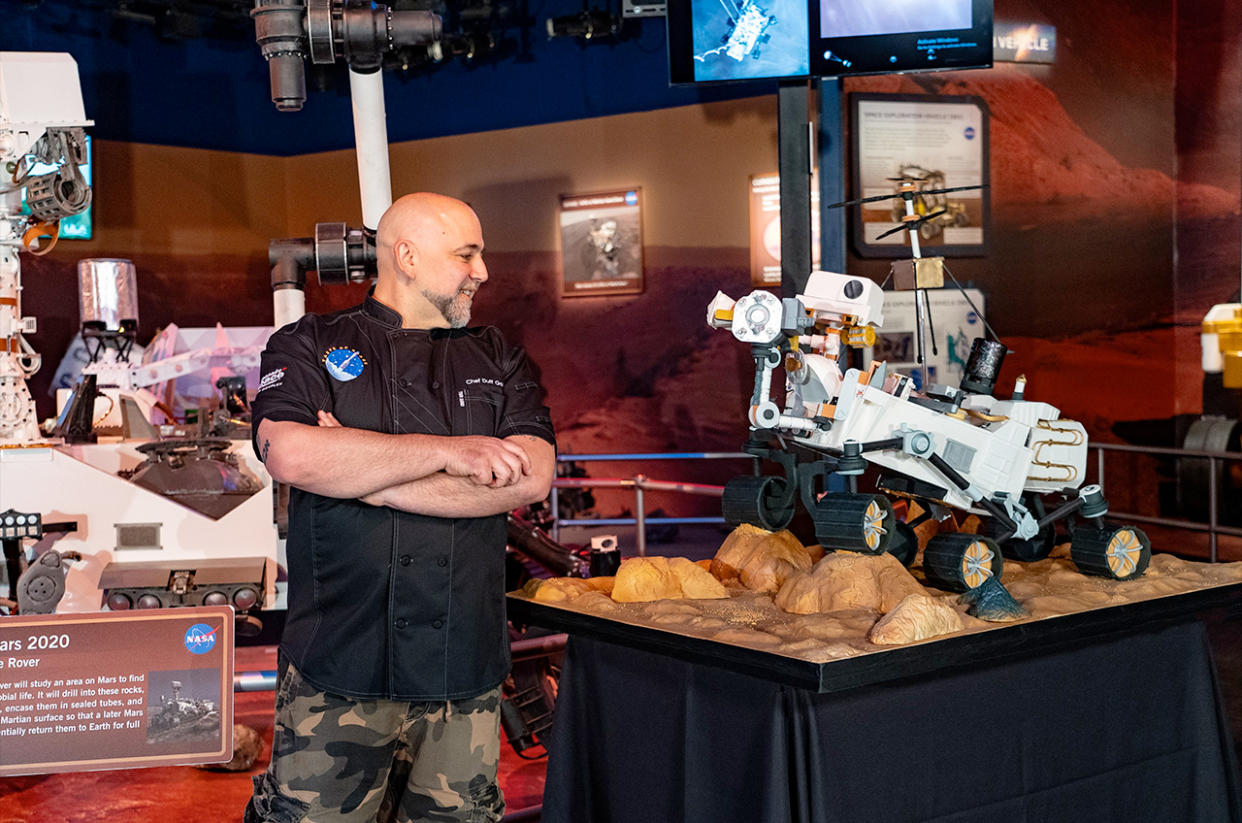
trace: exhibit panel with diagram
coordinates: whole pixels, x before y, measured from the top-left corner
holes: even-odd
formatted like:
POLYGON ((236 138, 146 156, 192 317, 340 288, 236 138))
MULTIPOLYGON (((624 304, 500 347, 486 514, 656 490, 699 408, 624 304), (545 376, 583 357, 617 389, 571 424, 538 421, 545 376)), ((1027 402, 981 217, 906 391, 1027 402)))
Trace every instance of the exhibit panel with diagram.
POLYGON ((234 614, 230 607, 213 606, 171 610, 11 616, 0 622, 0 751, 0 776, 225 762, 232 756, 234 614))
POLYGON ((910 244, 909 234, 901 229, 905 212, 902 201, 880 199, 908 184, 914 188, 912 213, 922 218, 917 228, 921 246, 936 254, 958 257, 987 254, 990 215, 989 178, 989 111, 984 100, 964 95, 937 96, 851 94, 853 134, 852 170, 855 188, 863 202, 852 216, 855 249, 861 257, 904 257, 910 244))

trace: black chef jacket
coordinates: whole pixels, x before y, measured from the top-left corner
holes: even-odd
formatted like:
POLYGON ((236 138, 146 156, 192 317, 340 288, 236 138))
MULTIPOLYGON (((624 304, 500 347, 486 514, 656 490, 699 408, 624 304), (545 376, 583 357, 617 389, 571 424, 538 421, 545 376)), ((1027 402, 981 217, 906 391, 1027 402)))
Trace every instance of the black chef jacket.
MULTIPOLYGON (((443 700, 475 696, 505 679, 510 664, 504 600, 506 516, 442 519, 292 489, 289 502, 288 563, 288 609, 281 647, 306 680, 323 691, 363 698, 443 700)), ((496 328, 404 330, 400 314, 370 296, 361 306, 327 315, 308 315, 272 334, 262 357, 261 382, 252 407, 255 434, 262 419, 317 425, 317 410, 332 412, 343 426, 389 433, 508 436, 527 433, 555 443, 549 412, 524 350, 507 345, 496 328)))

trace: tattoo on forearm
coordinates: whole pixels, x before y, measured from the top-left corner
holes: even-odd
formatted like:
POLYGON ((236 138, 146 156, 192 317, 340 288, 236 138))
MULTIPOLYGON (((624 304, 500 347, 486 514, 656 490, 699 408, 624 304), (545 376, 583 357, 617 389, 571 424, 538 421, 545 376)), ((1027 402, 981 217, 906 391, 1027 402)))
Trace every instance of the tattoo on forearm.
POLYGON ((270 449, 270 439, 265 439, 262 446, 261 453, 261 458, 264 463, 268 462, 267 461, 270 449))

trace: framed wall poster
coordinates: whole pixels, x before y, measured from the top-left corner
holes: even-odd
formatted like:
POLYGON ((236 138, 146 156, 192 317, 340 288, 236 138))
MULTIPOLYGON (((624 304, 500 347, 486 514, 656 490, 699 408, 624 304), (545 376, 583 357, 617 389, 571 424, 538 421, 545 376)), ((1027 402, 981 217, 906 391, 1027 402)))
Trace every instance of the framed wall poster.
MULTIPOLYGON (((921 191, 980 185, 980 189, 914 196, 915 213, 921 216, 941 213, 918 227, 922 256, 982 256, 987 253, 990 219, 988 156, 988 108, 982 98, 971 96, 932 96, 856 93, 851 96, 854 199, 896 194, 901 180, 913 180, 921 191)), ((910 241, 906 230, 880 236, 899 226, 906 207, 902 197, 850 206, 855 250, 862 258, 909 257, 910 241)))
POLYGON ((621 190, 581 195, 561 195, 559 213, 562 296, 598 296, 642 293, 644 286, 643 249, 641 212, 641 188, 630 188, 621 190))

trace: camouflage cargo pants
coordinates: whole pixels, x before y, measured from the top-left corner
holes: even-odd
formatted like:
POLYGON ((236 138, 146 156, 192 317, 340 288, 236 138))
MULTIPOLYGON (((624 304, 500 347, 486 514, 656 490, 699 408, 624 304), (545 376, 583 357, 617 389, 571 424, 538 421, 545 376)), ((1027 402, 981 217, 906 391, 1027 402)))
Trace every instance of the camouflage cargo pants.
POLYGON ((255 791, 245 811, 245 823, 368 823, 372 821, 455 821, 481 823, 501 820, 505 802, 496 780, 499 755, 499 688, 470 699, 434 702, 360 700, 324 693, 307 684, 292 665, 282 659, 278 675, 273 751, 268 771, 254 779, 255 791))

